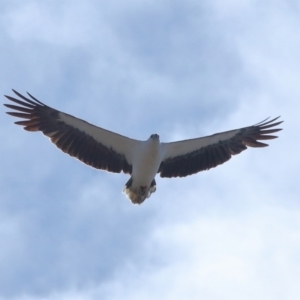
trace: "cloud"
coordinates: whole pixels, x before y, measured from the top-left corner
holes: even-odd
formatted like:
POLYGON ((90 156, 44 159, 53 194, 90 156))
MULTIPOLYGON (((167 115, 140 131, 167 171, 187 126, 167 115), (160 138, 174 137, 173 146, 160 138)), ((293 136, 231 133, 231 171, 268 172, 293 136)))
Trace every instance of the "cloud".
MULTIPOLYGON (((154 231, 151 235, 143 254, 144 258, 143 264, 138 264, 134 261, 128 261, 123 268, 115 273, 114 279, 107 282, 102 282, 79 290, 71 289, 67 292, 58 293, 54 292, 44 299, 141 299, 181 299, 186 296, 193 300, 203 296, 209 299, 237 299, 241 297, 249 299, 261 294, 265 299, 273 299, 277 297, 286 296, 294 300, 299 292, 297 277, 299 273, 298 269, 294 264, 300 244, 299 233, 299 212, 293 212, 277 207, 266 207, 262 205, 259 211, 243 212, 238 215, 223 216, 216 214, 210 214, 200 220, 195 219, 175 224, 170 224, 154 231), (282 274, 285 274, 284 281, 282 274)), ((25 297, 19 299, 42 299, 38 297, 29 298, 25 297)))
POLYGON ((12 86, 23 92, 27 90, 46 104, 85 119, 102 127, 144 140, 152 133, 158 133, 164 141, 200 136, 253 124, 267 117, 281 114, 284 121, 278 140, 271 141, 268 148, 247 150, 220 167, 186 178, 169 180, 157 178, 158 190, 141 206, 132 206, 121 192, 128 176, 95 171, 60 152, 40 134, 30 134, 13 125, 11 116, 0 118, 1 155, 0 200, 0 299, 28 300, 63 299, 249 299, 298 299, 300 294, 298 285, 300 236, 299 211, 299 161, 297 137, 299 101, 299 41, 297 33, 300 25, 295 13, 296 2, 276 1, 276 5, 267 3, 222 1, 210 3, 167 1, 131 1, 41 2, 31 1, 2 2, 1 22, 2 66, 0 85, 6 95, 12 86))

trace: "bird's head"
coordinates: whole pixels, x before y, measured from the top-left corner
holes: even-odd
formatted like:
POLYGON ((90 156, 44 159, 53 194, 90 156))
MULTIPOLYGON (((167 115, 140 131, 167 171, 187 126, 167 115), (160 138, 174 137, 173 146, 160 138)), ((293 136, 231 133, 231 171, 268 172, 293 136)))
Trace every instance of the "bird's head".
POLYGON ((153 134, 149 137, 154 140, 159 140, 159 135, 157 134, 153 134))

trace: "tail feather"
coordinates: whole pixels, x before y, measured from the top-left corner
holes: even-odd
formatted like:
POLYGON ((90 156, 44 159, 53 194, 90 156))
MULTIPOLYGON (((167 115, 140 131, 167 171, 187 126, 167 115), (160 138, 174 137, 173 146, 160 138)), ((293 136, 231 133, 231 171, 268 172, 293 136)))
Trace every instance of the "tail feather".
POLYGON ((145 199, 150 197, 152 193, 154 193, 156 190, 156 183, 154 178, 149 186, 143 186, 135 187, 135 189, 132 185, 133 180, 132 177, 131 177, 124 187, 123 192, 132 202, 134 204, 139 204, 143 203, 145 199))

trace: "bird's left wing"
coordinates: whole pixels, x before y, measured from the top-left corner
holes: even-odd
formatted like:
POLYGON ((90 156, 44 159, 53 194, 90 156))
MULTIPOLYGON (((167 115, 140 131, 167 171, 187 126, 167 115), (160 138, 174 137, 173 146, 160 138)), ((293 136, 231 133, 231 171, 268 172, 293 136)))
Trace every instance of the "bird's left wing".
POLYGON ((249 147, 264 147, 269 145, 258 141, 259 140, 265 140, 277 138, 277 136, 269 135, 273 133, 281 130, 280 128, 273 128, 283 122, 281 121, 275 122, 279 117, 268 121, 265 120, 255 125, 238 129, 215 134, 210 136, 199 138, 168 143, 161 143, 164 150, 164 156, 158 171, 161 177, 182 177, 194 174, 200 171, 207 170, 228 161, 232 156, 241 152, 249 147))
POLYGON ((41 131, 44 135, 48 136, 55 145, 64 152, 95 168, 118 173, 122 171, 126 173, 132 173, 132 164, 134 149, 139 145, 140 141, 128 138, 118 134, 93 125, 85 121, 47 106, 29 94, 30 99, 13 90, 14 92, 21 100, 8 96, 6 98, 19 105, 3 104, 7 107, 14 110, 13 112, 8 112, 8 114, 25 120, 14 122, 17 124, 23 126, 26 131, 41 131))

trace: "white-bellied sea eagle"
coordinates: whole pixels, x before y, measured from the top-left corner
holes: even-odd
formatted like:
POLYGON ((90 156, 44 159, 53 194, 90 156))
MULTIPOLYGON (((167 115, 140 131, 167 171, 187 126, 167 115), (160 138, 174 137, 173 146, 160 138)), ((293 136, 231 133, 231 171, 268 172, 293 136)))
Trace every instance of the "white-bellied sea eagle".
POLYGON ((58 148, 86 164, 95 168, 117 173, 124 172, 131 176, 125 186, 123 191, 134 204, 140 204, 156 190, 155 176, 159 172, 161 177, 182 177, 215 167, 229 160, 231 156, 237 154, 250 147, 264 147, 269 145, 258 141, 278 138, 271 134, 282 130, 274 127, 279 125, 283 121, 277 121, 278 117, 271 120, 265 120, 255 125, 219 133, 204 137, 167 143, 160 142, 159 135, 153 134, 145 141, 135 140, 93 125, 85 121, 47 106, 28 93, 28 98, 13 90, 21 100, 8 96, 4 97, 19 105, 3 104, 15 112, 6 112, 12 116, 26 119, 14 123, 22 126, 28 131, 40 131, 49 138, 58 148))

